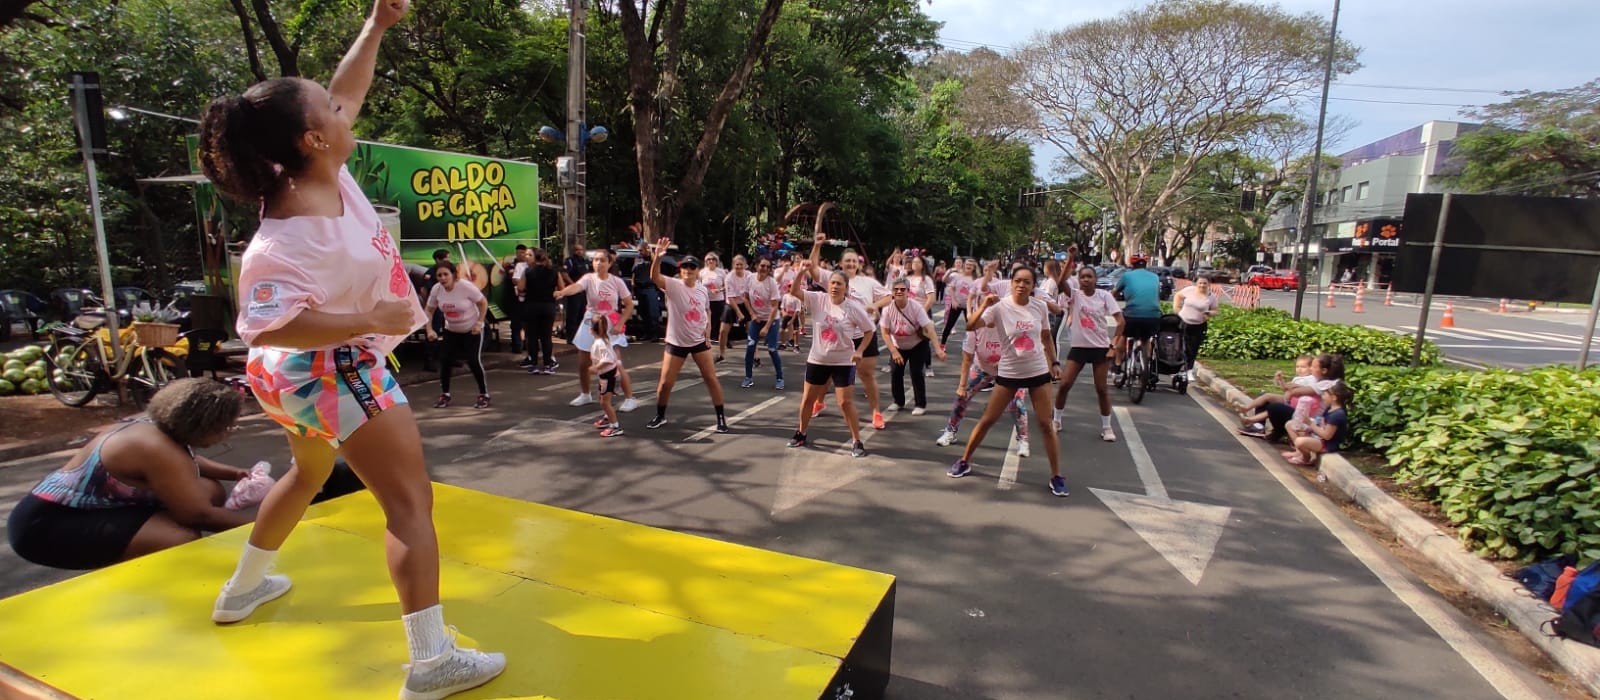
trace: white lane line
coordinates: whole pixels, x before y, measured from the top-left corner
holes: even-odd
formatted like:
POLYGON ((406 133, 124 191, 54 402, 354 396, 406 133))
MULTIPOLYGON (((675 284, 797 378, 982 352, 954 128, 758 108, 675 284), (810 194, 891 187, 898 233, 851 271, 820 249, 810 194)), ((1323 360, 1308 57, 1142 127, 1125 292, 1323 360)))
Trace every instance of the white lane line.
POLYGON ((1378 325, 1368 324, 1366 327, 1375 330, 1396 334, 1404 335, 1404 332, 1396 329, 1378 325))
POLYGON ((1523 339, 1532 340, 1536 342, 1555 342, 1573 345, 1581 345, 1581 341, 1577 339, 1565 336, 1549 334, 1544 334, 1505 330, 1501 331, 1523 339))
MULTIPOLYGON (((1425 336, 1432 337, 1440 336, 1464 340, 1482 340, 1480 336, 1469 335, 1448 330, 1429 328, 1426 332, 1425 336)), ((1400 326, 1405 330, 1407 335, 1414 335, 1416 331, 1416 326, 1400 326)))
POLYGON ((1147 450, 1140 434, 1131 417, 1131 412, 1125 407, 1119 406, 1112 408, 1118 423, 1122 428, 1125 439, 1141 480, 1149 497, 1164 500, 1171 500, 1147 450))
POLYGON ((1020 458, 1017 453, 1018 441, 1015 429, 1008 430, 1011 436, 997 486, 1000 490, 1010 490, 1015 486, 1019 469, 1020 458))
MULTIPOLYGON (((1477 635, 1461 623, 1461 616, 1441 602, 1438 596, 1422 591, 1382 555, 1369 537, 1335 509, 1327 498, 1313 490, 1297 472, 1292 472, 1262 441, 1235 435, 1235 439, 1261 463, 1263 467, 1401 601, 1431 628, 1507 700, 1535 699, 1543 697, 1482 643, 1477 635)), ((1190 393, 1193 399, 1231 434, 1237 421, 1209 401, 1190 393)))
MULTIPOLYGON (((778 395, 728 418, 727 422, 731 426, 735 425, 765 409, 784 401, 788 396, 778 395)), ((702 430, 684 439, 683 442, 692 442, 704 439, 715 433, 715 426, 702 430)))
POLYGON ((1573 350, 1571 348, 1548 346, 1527 346, 1505 345, 1471 344, 1435 344, 1442 349, 1465 349, 1490 350, 1537 351, 1567 352, 1573 350))

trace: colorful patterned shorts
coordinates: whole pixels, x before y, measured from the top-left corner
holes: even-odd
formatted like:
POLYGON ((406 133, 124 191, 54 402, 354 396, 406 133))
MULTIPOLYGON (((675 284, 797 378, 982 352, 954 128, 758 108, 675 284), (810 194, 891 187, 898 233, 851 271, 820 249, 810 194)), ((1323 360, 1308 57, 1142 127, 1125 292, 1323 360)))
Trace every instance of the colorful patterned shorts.
POLYGON ((248 382, 264 411, 293 434, 326 440, 336 447, 348 439, 360 426, 383 411, 408 402, 392 373, 383 361, 369 350, 351 347, 320 351, 291 351, 268 348, 251 348, 247 366, 248 382))

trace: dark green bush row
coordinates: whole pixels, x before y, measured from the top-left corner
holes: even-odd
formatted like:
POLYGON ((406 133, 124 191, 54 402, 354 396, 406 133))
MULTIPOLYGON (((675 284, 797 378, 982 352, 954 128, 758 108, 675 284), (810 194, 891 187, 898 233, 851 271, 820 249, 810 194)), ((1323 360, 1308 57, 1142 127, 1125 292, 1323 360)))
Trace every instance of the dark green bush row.
POLYGON ((1435 503, 1458 529, 1463 542, 1485 555, 1522 560, 1543 558, 1557 553, 1578 554, 1584 561, 1600 559, 1600 481, 1595 474, 1600 457, 1600 373, 1560 367, 1518 371, 1497 370, 1480 372, 1433 369, 1357 368, 1346 378, 1357 396, 1350 412, 1356 440, 1386 455, 1398 480, 1419 495, 1435 503))
MULTIPOLYGON (((1208 337, 1201 351, 1202 356, 1229 359, 1272 359, 1289 360, 1303 354, 1334 353, 1342 355, 1346 363, 1388 366, 1409 365, 1412 353, 1412 342, 1410 338, 1368 328, 1310 321, 1295 322, 1287 312, 1271 308, 1241 309, 1226 306, 1208 325, 1208 337)), ((1438 349, 1432 342, 1425 342, 1421 361, 1427 365, 1438 364, 1440 356, 1438 349)))

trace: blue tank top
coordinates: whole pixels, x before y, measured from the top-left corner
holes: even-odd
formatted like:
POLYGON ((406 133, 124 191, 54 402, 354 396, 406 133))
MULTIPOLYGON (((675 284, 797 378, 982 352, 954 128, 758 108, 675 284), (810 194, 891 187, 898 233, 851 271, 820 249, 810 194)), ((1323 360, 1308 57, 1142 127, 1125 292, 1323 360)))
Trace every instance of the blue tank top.
MULTIPOLYGON (((60 469, 47 475, 30 493, 40 499, 67 507, 88 510, 161 505, 154 492, 127 484, 110 473, 105 467, 100 453, 104 443, 117 433, 141 421, 119 427, 102 437, 85 460, 78 465, 60 469)), ((186 447, 193 459, 192 450, 186 447)))

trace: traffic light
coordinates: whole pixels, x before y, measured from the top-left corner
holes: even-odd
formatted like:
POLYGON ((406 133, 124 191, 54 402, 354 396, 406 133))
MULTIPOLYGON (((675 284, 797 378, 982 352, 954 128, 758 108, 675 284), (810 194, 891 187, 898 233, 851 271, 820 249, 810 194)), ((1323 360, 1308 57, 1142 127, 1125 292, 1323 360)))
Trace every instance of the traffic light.
POLYGON ((1247 189, 1241 193, 1240 211, 1245 212, 1251 212, 1255 211, 1256 205, 1256 191, 1247 189))

